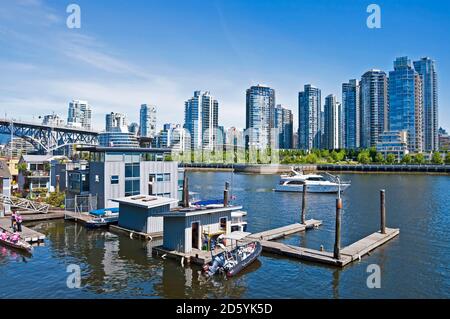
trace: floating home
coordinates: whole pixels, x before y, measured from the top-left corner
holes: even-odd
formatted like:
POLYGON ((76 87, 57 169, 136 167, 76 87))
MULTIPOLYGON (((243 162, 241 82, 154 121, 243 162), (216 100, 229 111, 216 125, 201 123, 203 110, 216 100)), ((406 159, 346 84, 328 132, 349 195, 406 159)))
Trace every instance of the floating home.
POLYGON ((113 201, 119 204, 119 216, 118 227, 129 232, 134 232, 152 237, 160 237, 163 233, 163 217, 159 215, 160 213, 169 212, 172 206, 176 205, 179 201, 175 198, 171 198, 145 195, 138 195, 136 196, 126 197, 117 199, 113 199, 113 201))
POLYGON ((179 198, 179 175, 178 162, 165 160, 165 155, 171 152, 167 149, 148 149, 128 147, 81 147, 78 151, 89 152, 89 162, 85 169, 72 169, 67 172, 67 193, 73 197, 90 195, 96 198, 96 209, 118 207, 118 202, 112 199, 134 196, 145 195, 172 198, 179 198))
POLYGON ((210 250, 211 246, 211 240, 221 235, 227 235, 231 233, 231 217, 233 211, 241 210, 243 206, 231 206, 225 207, 222 205, 210 205, 213 207, 185 208, 175 210, 161 214, 164 219, 163 227, 164 231, 163 248, 169 251, 174 251, 187 254, 195 250, 210 250))

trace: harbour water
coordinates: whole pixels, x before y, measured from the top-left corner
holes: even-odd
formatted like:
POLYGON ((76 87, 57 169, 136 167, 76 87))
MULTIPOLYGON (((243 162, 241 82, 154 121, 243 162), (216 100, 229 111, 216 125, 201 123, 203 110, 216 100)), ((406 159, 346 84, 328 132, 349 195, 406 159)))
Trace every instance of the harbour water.
MULTIPOLYGON (((151 256, 151 247, 162 242, 144 242, 106 231, 89 231, 72 222, 56 221, 36 224, 35 228, 48 236, 44 246, 36 247, 32 259, 0 246, 0 298, 450 298, 450 180, 449 176, 393 174, 341 174, 341 180, 352 180, 352 186, 343 194, 344 206, 342 218, 342 247, 347 245, 379 229, 379 189, 386 189, 387 227, 400 228, 400 235, 361 260, 342 269, 313 264, 266 254, 239 276, 231 279, 217 278, 206 282, 199 274, 200 268, 195 266, 184 268, 176 262, 151 256), (367 285, 367 266, 377 264, 381 270, 381 288, 369 289, 367 285), (81 271, 81 287, 71 289, 67 287, 68 265, 78 265, 81 271)), ((249 232, 255 232, 299 222, 301 194, 272 192, 272 188, 279 181, 276 175, 248 175, 212 172, 190 172, 190 191, 198 192, 201 198, 221 198, 225 181, 230 181, 236 204, 242 204, 248 212, 249 232)), ((325 250, 332 251, 334 242, 335 195, 307 194, 307 218, 322 220, 324 224, 318 229, 287 237, 282 241, 316 249, 323 245, 325 250)))

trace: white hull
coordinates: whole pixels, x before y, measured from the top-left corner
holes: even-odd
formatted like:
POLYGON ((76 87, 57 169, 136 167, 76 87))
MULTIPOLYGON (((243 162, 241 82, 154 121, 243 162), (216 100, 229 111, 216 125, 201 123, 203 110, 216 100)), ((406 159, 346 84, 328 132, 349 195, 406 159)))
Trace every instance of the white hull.
MULTIPOLYGON (((313 185, 307 185, 307 192, 310 193, 337 193, 339 188, 338 184, 324 185, 317 185, 311 184, 313 185)), ((303 185, 277 185, 275 189, 274 188, 275 191, 284 192, 303 192, 303 185)), ((342 184, 341 183, 340 188, 341 192, 348 188, 351 184, 342 184)))

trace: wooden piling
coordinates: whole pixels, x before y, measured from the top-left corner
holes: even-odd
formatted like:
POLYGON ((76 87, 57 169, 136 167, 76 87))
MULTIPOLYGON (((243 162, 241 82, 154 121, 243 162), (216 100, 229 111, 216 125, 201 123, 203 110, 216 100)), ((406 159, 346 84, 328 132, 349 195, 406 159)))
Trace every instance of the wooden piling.
POLYGON ((306 205, 306 197, 307 187, 305 183, 303 186, 302 199, 302 203, 301 220, 301 224, 305 224, 306 205))
POLYGON ((229 183, 227 182, 225 182, 224 197, 223 201, 224 207, 228 207, 229 198, 228 194, 229 190, 228 191, 229 187, 229 183))
POLYGON ((385 190, 383 189, 381 190, 380 191, 380 209, 381 225, 380 230, 381 234, 386 234, 386 219, 385 200, 385 190))
POLYGON ((341 210, 343 206, 342 204, 342 200, 340 197, 336 199, 336 221, 335 238, 334 253, 333 257, 336 259, 341 259, 340 250, 341 242, 340 244, 341 238, 341 210))
POLYGON ((188 182, 188 178, 186 172, 184 172, 183 187, 183 206, 185 207, 189 207, 189 195, 188 182))

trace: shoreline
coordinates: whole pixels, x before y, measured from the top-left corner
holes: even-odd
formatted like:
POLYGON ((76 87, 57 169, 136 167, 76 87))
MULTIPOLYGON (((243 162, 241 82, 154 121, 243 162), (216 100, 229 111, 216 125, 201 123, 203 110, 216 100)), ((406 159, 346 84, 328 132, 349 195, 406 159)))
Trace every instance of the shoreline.
POLYGON ((373 174, 391 174, 426 175, 450 175, 450 165, 380 165, 376 164, 370 165, 351 165, 329 164, 301 164, 297 165, 275 164, 216 164, 194 163, 188 164, 180 164, 179 166, 187 171, 212 172, 233 172, 243 174, 269 175, 287 173, 294 169, 309 172, 317 172, 324 171, 336 173, 373 174))

